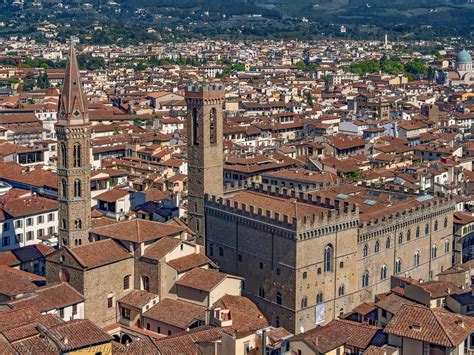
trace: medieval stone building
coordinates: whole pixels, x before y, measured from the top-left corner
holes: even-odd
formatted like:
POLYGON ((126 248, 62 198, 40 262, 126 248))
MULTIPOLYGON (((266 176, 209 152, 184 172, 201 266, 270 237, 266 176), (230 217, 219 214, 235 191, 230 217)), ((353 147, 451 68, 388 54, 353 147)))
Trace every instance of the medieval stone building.
POLYGON ((58 121, 56 125, 56 131, 58 142, 58 165, 57 169, 58 179, 59 225, 59 245, 72 247, 81 245, 88 242, 88 231, 90 227, 91 202, 90 183, 90 138, 91 132, 88 114, 87 104, 82 92, 82 87, 77 60, 74 48, 71 44, 62 93, 60 98, 59 105, 58 121))
POLYGON ((188 152, 188 225, 196 235, 196 242, 201 245, 205 245, 204 198, 205 193, 220 196, 223 190, 223 124, 222 109, 225 94, 222 86, 210 85, 203 86, 191 86, 187 88, 185 97, 189 113, 187 122, 188 152))
POLYGON ((222 198, 210 197, 206 199, 206 237, 207 255, 218 264, 223 272, 234 274, 246 278, 242 294, 254 301, 274 326, 283 326, 295 334, 335 319, 339 314, 348 312, 364 301, 373 301, 376 294, 387 292, 390 288, 390 275, 396 275, 431 280, 439 273, 451 266, 452 222, 454 203, 451 198, 411 195, 407 192, 386 191, 383 186, 374 187, 346 185, 337 188, 348 193, 326 190, 297 194, 293 191, 273 189, 269 191, 257 186, 227 194, 222 198))

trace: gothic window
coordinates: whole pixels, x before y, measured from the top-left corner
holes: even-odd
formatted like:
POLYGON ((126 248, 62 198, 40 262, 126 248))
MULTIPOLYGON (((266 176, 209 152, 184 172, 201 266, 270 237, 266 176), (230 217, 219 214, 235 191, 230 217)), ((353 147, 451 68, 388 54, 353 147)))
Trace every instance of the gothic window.
POLYGON ((450 244, 449 240, 446 240, 445 243, 445 253, 448 253, 450 250, 450 244))
POLYGON ((214 108, 213 107, 210 111, 210 143, 211 145, 215 145, 217 141, 217 110, 214 108))
POLYGON ((363 250, 363 257, 367 257, 368 255, 368 246, 369 245, 365 244, 363 250))
POLYGON ((363 275, 362 278, 362 287, 364 288, 368 287, 369 283, 369 272, 366 270, 363 275))
POLYGON ((376 241, 374 247, 374 252, 377 253, 380 251, 380 245, 379 241, 376 241))
POLYGON ((397 259, 395 263, 395 274, 399 274, 401 271, 401 259, 397 259))
POLYGON ((419 238, 420 234, 420 228, 418 225, 416 229, 415 236, 417 238, 419 238))
POLYGON ((389 236, 386 240, 386 247, 387 249, 391 248, 391 240, 389 236))
POLYGON ((323 303, 323 293, 321 292, 317 294, 316 299, 316 303, 319 304, 323 303))
POLYGON ((387 272, 388 270, 386 265, 383 265, 380 270, 380 278, 381 280, 385 280, 387 277, 387 272))
POLYGON ((436 220, 434 224, 434 231, 437 231, 438 229, 438 221, 436 220))
POLYGON ((67 152, 66 145, 63 143, 61 143, 60 146, 61 161, 60 163, 63 168, 66 168, 67 166, 67 152))
POLYGON ((411 237, 411 230, 408 230, 406 234, 406 240, 409 241, 410 241, 411 237))
POLYGON ((403 240, 403 235, 401 231, 398 238, 398 244, 402 244, 403 240))
POLYGON ((193 108, 192 111, 191 121, 192 131, 192 145, 197 146, 199 145, 198 136, 198 130, 199 126, 198 119, 198 112, 196 108, 193 108))
POLYGON ((425 226, 425 235, 428 235, 429 233, 429 226, 427 223, 425 226))
POLYGON ((434 245, 432 247, 432 257, 433 259, 437 257, 437 247, 438 246, 434 245))
POLYGON ((276 295, 275 300, 278 305, 281 305, 282 303, 282 296, 280 292, 277 292, 276 295))
POLYGON ((333 249, 333 248, 331 244, 329 244, 325 247, 324 252, 324 272, 331 272, 332 270, 333 249))
POLYGON ((344 296, 345 292, 345 288, 344 284, 343 284, 339 286, 338 295, 340 296, 344 296))
POLYGON ((62 179, 61 182, 62 192, 62 196, 63 198, 67 198, 67 183, 65 179, 62 179))
POLYGON ((82 223, 81 218, 80 220, 79 218, 75 220, 75 229, 82 229, 82 223))
POLYGON ((444 224, 444 228, 447 228, 448 226, 448 219, 449 218, 445 217, 444 222, 443 226, 444 224))
POLYGON ((418 266, 419 266, 420 262, 420 252, 418 251, 416 251, 414 255, 414 263, 413 263, 415 267, 418 266))
POLYGON ((75 168, 80 167, 81 167, 81 148, 80 144, 74 144, 73 149, 73 165, 75 168))
POLYGON ((74 182, 74 197, 81 197, 81 181, 77 179, 74 182))

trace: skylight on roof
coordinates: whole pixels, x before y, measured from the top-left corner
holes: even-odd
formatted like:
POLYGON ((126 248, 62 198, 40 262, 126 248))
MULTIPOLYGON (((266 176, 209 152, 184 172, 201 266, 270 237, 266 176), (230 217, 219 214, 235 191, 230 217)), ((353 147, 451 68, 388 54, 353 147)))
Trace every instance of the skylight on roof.
POLYGON ((419 202, 424 202, 429 200, 433 198, 433 196, 431 195, 425 195, 423 196, 418 197, 415 199, 419 202))
POLYGON ((349 196, 346 194, 341 193, 335 196, 337 197, 335 198, 340 199, 347 199, 349 196))
POLYGON ((372 206, 376 204, 378 202, 374 200, 366 199, 364 202, 364 204, 372 206))

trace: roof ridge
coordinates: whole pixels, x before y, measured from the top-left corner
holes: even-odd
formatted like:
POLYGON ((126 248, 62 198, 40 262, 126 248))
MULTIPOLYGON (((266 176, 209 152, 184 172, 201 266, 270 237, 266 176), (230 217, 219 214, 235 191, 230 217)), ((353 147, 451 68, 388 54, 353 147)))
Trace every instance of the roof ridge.
POLYGON ((461 314, 457 314, 447 311, 441 311, 441 309, 431 309, 430 307, 430 311, 433 316, 436 320, 437 323, 439 324, 443 331, 445 335, 448 339, 452 346, 456 346, 457 344, 454 343, 443 324, 441 323, 436 314, 434 311, 439 311, 442 313, 453 315, 460 317, 462 316, 461 314))

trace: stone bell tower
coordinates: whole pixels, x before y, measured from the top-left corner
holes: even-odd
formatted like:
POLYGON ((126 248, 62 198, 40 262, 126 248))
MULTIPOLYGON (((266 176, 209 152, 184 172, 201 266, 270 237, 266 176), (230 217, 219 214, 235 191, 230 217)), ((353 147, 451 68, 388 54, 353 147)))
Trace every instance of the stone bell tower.
POLYGON ((205 229, 204 194, 220 196, 223 194, 223 106, 225 95, 223 86, 214 84, 205 85, 196 85, 187 87, 185 95, 188 112, 187 126, 188 154, 188 225, 196 233, 196 242, 201 245, 205 245, 205 229))
POLYGON ((91 131, 86 100, 83 95, 77 60, 73 44, 71 43, 62 92, 59 100, 58 121, 56 125, 56 133, 58 141, 58 160, 57 165, 59 213, 59 240, 60 246, 73 247, 88 243, 91 214, 90 169, 90 143, 91 131))

